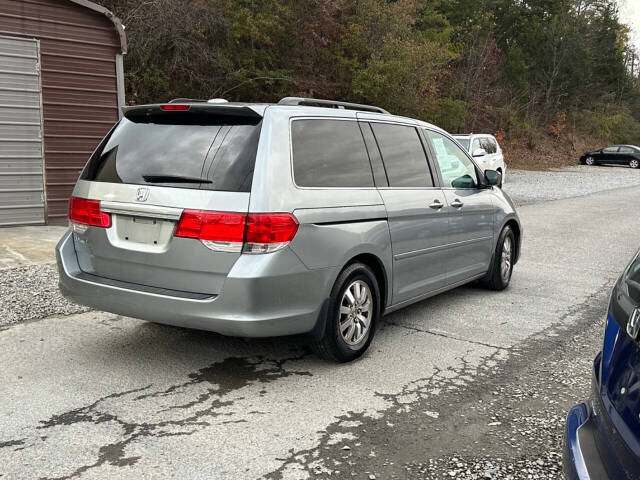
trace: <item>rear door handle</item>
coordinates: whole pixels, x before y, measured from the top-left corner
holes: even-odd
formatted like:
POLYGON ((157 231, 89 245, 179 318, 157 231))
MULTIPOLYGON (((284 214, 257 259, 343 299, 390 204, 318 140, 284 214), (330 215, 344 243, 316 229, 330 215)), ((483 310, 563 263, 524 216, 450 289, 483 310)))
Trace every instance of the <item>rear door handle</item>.
POLYGON ((460 208, 464 205, 459 199, 455 199, 451 204, 452 207, 456 208, 460 208))
POLYGON ((437 199, 435 199, 429 206, 430 208, 435 209, 441 209, 444 205, 437 199))

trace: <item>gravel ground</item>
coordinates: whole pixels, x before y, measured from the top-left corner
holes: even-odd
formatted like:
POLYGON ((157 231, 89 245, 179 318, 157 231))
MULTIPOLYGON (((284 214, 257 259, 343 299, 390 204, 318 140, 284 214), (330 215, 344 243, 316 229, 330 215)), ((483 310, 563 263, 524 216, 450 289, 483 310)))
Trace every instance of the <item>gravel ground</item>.
POLYGON ((605 166, 591 167, 578 165, 560 170, 543 172, 516 170, 508 170, 504 189, 512 198, 517 205, 521 205, 586 195, 606 190, 635 186, 640 186, 640 170, 626 167, 613 167, 605 166))
POLYGON ((88 309, 74 304, 66 300, 58 291, 58 277, 55 264, 39 264, 23 267, 0 270, 0 328, 23 321, 57 315, 68 315, 87 311, 88 309))
POLYGON ((505 365, 506 377, 502 379, 503 383, 489 382, 483 394, 468 406, 469 417, 486 420, 481 427, 484 432, 482 441, 474 443, 481 445, 479 455, 469 455, 468 451, 462 451, 460 455, 449 455, 430 460, 428 464, 413 466, 413 470, 422 471, 423 475, 408 475, 407 478, 426 478, 430 479, 453 478, 461 480, 494 479, 562 479, 562 444, 565 420, 568 410, 575 404, 587 399, 589 394, 592 362, 601 345, 604 320, 604 314, 596 309, 592 314, 603 318, 602 322, 583 322, 569 331, 561 333, 558 341, 535 342, 527 346, 528 352, 505 365))

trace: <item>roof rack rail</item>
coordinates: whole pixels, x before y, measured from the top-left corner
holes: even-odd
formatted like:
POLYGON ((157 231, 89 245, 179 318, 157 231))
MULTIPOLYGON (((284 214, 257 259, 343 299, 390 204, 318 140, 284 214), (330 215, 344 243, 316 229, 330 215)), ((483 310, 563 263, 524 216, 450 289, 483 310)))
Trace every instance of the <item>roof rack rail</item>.
POLYGON ((337 101, 323 99, 296 97, 284 97, 278 103, 278 105, 293 105, 316 106, 322 107, 344 109, 362 111, 386 114, 390 114, 388 111, 379 107, 368 105, 337 101))
POLYGON ((204 99, 179 98, 175 98, 171 100, 167 103, 205 103, 208 101, 204 99))

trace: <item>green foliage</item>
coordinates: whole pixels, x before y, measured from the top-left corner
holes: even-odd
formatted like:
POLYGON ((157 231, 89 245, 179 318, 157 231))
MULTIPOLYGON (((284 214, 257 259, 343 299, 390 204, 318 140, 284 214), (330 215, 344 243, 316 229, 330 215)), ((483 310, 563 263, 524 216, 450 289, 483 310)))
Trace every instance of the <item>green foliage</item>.
POLYGON ((313 96, 374 103, 396 113, 422 118, 456 132, 473 130, 504 131, 506 135, 533 138, 535 132, 557 132, 558 112, 567 112, 568 126, 601 138, 605 141, 637 142, 640 122, 640 88, 625 62, 629 56, 628 31, 619 18, 615 0, 294 0, 102 0, 102 4, 116 13, 126 26, 130 49, 125 59, 127 92, 129 100, 137 103, 161 101, 180 96, 251 101, 275 101, 286 95, 313 96))
POLYGON ((600 103, 591 109, 579 111, 574 115, 574 119, 580 130, 597 138, 613 143, 640 145, 640 123, 633 117, 629 108, 620 106, 613 103, 600 103))

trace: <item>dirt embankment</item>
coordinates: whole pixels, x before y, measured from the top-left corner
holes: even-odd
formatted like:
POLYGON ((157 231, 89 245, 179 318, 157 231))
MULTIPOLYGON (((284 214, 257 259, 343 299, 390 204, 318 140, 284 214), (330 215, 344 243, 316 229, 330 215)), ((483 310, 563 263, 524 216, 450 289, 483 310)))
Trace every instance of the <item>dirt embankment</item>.
POLYGON ((546 170, 578 164, 580 156, 587 151, 600 148, 606 144, 602 139, 569 133, 556 138, 545 133, 531 135, 521 138, 512 138, 506 137, 500 142, 508 168, 527 170, 546 170))

